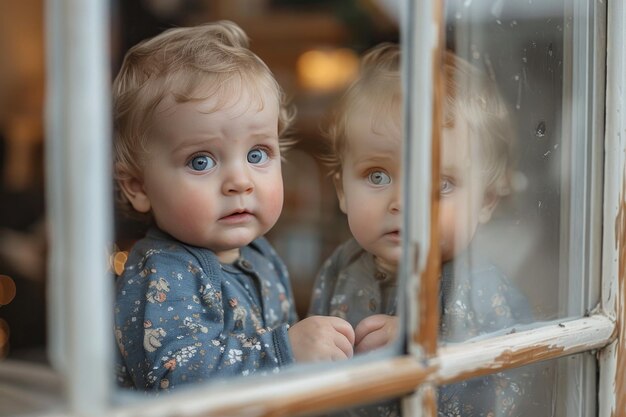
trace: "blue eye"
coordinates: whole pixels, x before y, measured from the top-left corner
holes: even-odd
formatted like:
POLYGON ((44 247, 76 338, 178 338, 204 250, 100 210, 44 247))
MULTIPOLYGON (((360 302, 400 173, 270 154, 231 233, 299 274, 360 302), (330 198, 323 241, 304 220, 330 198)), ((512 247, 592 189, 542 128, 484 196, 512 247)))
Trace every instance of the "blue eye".
POLYGON ((248 152, 247 157, 247 161, 252 164, 261 164, 267 161, 269 157, 266 151, 262 149, 258 148, 256 148, 248 152))
POLYGON ((391 183, 391 179, 389 175, 383 171, 377 170, 378 171, 373 171, 369 173, 368 177, 368 181, 373 184, 376 185, 386 185, 391 183))
POLYGON ((204 155, 200 156, 195 156, 188 164, 189 167, 195 171, 205 171, 213 168, 216 164, 214 160, 211 157, 204 155))
POLYGON ((445 195, 449 194, 453 191, 454 187, 454 184, 449 180, 445 178, 441 180, 440 185, 440 193, 441 195, 445 195))

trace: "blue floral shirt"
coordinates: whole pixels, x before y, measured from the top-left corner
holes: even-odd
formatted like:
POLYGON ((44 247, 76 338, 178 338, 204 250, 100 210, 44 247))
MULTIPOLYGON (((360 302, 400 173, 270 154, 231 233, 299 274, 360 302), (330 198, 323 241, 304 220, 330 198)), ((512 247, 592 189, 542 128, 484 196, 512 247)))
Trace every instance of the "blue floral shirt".
MULTIPOLYGON (((484 260, 474 258, 466 252, 442 266, 440 286, 440 343, 456 343, 466 341, 474 337, 495 332, 518 325, 530 323, 533 319, 531 308, 525 296, 512 284, 499 268, 484 260)), ((539 400, 537 388, 542 389, 546 387, 537 366, 531 366, 488 375, 449 385, 441 386, 438 391, 438 417, 469 417, 490 416, 517 417, 535 415, 545 415, 546 410, 541 410, 545 403, 539 400)))
POLYGON ((123 274, 117 279, 115 309, 115 336, 119 350, 117 367, 118 381, 121 385, 142 390, 170 390, 183 384, 206 381, 219 377, 251 374, 258 372, 275 372, 294 361, 287 333, 289 326, 297 320, 290 283, 285 266, 265 239, 261 237, 240 250, 240 258, 232 264, 221 264, 213 251, 184 244, 156 229, 151 229, 146 236, 133 246, 123 274))
MULTIPOLYGON (((397 282, 396 275, 378 269, 372 254, 364 250, 353 238, 340 245, 323 265, 315 281, 308 315, 328 315, 342 318, 347 321, 355 328, 362 319, 375 314, 395 315, 397 308, 397 282)), ((325 415, 324 417, 398 417, 400 413, 400 402, 394 399, 354 407, 325 415)))
MULTIPOLYGON (((462 342, 474 337, 532 321, 532 311, 526 298, 506 277, 498 268, 486 261, 471 259, 464 253, 443 265, 440 286, 440 342, 445 343, 462 342)), ((377 269, 372 255, 363 250, 354 239, 350 239, 339 247, 322 267, 315 283, 309 314, 338 316, 347 320, 355 327, 362 319, 374 314, 396 314, 397 283, 395 278, 377 269)), ((535 412, 539 407, 533 387, 542 387, 536 368, 526 367, 440 387, 438 391, 438 417, 518 416, 543 414, 535 412)), ((332 415, 337 416, 397 417, 401 414, 399 401, 392 401, 357 407, 332 415)))

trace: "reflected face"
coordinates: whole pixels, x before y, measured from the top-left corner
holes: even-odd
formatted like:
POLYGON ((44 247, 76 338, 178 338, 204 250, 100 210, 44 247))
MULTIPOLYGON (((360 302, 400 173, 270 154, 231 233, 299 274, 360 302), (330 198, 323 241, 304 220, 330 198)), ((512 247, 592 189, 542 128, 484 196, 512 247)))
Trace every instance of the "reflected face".
POLYGON ((372 126, 371 118, 360 118, 351 123, 347 130, 347 139, 341 174, 336 177, 335 182, 341 210, 346 213, 350 229, 354 237, 363 248, 374 255, 379 265, 388 270, 395 271, 401 255, 401 241, 400 237, 401 219, 401 132, 397 126, 372 126))
POLYGON ((261 92, 262 104, 247 91, 243 91, 240 97, 216 108, 217 98, 213 97, 203 101, 177 104, 170 103, 167 109, 157 113, 153 124, 142 176, 134 185, 137 197, 128 196, 136 210, 142 212, 151 211, 158 227, 182 242, 213 250, 222 262, 233 262, 239 254, 239 249, 265 233, 275 224, 281 211, 283 202, 283 188, 278 133, 279 104, 275 96, 268 92, 261 92))
POLYGON ((447 128, 443 129, 440 187, 440 204, 439 219, 440 245, 442 261, 446 262, 454 258, 456 254, 465 250, 473 238, 479 224, 488 222, 498 201, 497 195, 493 192, 489 192, 486 188, 485 176, 482 171, 482 156, 476 146, 472 146, 473 139, 468 136, 468 130, 462 121, 458 121, 453 128, 447 128))

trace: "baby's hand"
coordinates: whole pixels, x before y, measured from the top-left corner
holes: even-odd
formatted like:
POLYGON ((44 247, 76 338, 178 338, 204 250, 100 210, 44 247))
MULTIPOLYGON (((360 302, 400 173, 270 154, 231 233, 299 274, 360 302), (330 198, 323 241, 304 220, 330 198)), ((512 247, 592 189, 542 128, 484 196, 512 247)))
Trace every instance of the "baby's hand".
POLYGON ((320 316, 313 316, 302 320, 291 327, 288 333, 294 355, 297 362, 325 361, 330 360, 336 361, 353 357, 353 348, 355 336, 352 326, 346 321, 338 317, 320 316))
POLYGON ((362 320, 357 326, 355 332, 356 341, 355 342, 355 353, 365 352, 387 345, 390 341, 394 339, 397 333, 398 317, 381 314, 376 314, 368 317, 362 320))

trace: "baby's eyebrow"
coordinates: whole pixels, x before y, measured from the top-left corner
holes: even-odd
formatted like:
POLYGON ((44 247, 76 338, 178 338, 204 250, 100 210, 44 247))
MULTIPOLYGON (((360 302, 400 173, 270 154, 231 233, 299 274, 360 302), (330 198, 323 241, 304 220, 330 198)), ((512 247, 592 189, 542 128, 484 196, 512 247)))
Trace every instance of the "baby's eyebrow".
POLYGON ((356 164, 378 163, 398 163, 402 162, 397 160, 390 152, 388 155, 384 154, 370 155, 357 159, 356 164))
POLYGON ((216 137, 208 137, 204 136, 206 137, 195 138, 184 141, 173 148, 172 152, 176 153, 186 151, 186 150, 201 147, 213 142, 214 142, 220 139, 216 137))
POLYGON ((257 140, 275 139, 278 140, 278 134, 274 132, 258 132, 260 133, 255 133, 249 136, 250 139, 257 140))
POLYGON ((440 169, 440 171, 441 175, 446 176, 457 176, 459 172, 458 168, 455 166, 448 166, 442 165, 440 169))

